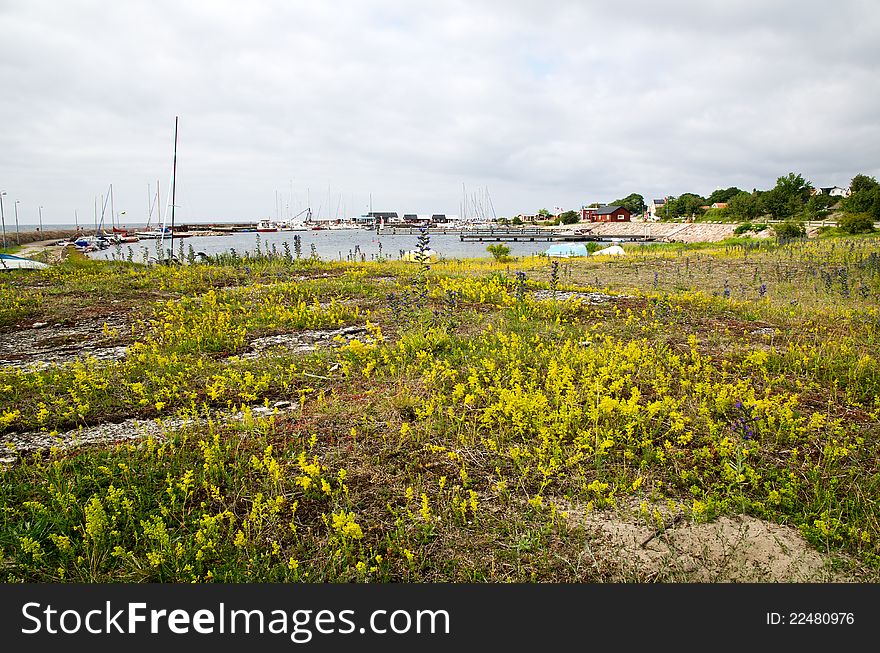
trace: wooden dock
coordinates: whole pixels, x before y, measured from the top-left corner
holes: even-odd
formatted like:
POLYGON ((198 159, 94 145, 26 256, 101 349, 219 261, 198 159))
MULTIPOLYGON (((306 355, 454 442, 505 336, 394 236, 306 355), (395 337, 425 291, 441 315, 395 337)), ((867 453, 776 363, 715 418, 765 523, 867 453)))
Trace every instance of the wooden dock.
POLYGON ((460 232, 460 241, 493 242, 608 242, 650 242, 655 238, 629 234, 624 235, 606 234, 600 235, 569 230, 563 231, 554 231, 546 229, 527 228, 523 229, 507 229, 472 230, 460 232))
MULTIPOLYGON (((368 229, 374 231, 379 235, 418 235, 422 230, 417 227, 410 227, 387 226, 377 229, 368 229)), ((459 235, 463 230, 460 228, 449 228, 432 226, 428 230, 429 235, 459 235)))
MULTIPOLYGON (((655 241, 655 237, 629 234, 604 234, 600 235, 582 231, 562 230, 555 231, 551 229, 532 227, 505 227, 482 229, 471 229, 432 227, 427 231, 431 235, 458 235, 461 242, 610 242, 648 242, 655 241)), ((376 231, 377 235, 416 235, 420 233, 420 229, 413 227, 385 227, 376 231)))

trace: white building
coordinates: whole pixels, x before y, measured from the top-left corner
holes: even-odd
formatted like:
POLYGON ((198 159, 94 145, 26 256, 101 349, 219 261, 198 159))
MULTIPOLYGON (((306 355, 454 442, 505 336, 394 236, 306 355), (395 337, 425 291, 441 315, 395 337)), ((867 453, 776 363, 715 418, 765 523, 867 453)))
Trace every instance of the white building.
POLYGON ((663 198, 661 199, 652 199, 647 208, 645 218, 648 220, 655 220, 659 218, 657 214, 659 209, 666 204, 668 198, 663 198))
POLYGON ((850 195, 849 189, 845 189, 837 186, 830 187, 822 187, 814 189, 814 194, 826 194, 830 196, 837 197, 846 197, 850 195))

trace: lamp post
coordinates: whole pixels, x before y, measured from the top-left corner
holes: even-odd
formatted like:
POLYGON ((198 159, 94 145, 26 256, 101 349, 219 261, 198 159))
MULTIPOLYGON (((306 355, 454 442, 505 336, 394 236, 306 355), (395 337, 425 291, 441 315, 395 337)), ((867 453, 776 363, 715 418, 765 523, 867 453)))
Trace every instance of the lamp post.
POLYGON ((5 216, 3 213, 2 197, 6 195, 6 191, 0 191, 0 222, 2 222, 2 240, 3 244, 2 247, 6 249, 6 243, 5 220, 5 216))
POLYGON ((21 200, 15 200, 14 205, 15 212, 16 230, 16 240, 18 245, 20 245, 19 225, 17 207, 21 200))
POLYGON ((39 212, 39 230, 42 234, 43 229, 42 226, 42 206, 39 206, 38 210, 39 212))

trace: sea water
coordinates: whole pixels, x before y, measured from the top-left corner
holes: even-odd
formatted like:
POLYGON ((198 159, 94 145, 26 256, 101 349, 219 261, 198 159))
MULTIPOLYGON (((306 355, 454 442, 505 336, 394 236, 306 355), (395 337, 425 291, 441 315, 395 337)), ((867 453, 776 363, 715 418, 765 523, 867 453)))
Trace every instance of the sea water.
MULTIPOLYGON (((385 234, 377 235, 375 231, 347 229, 313 231, 240 232, 219 236, 193 236, 174 239, 174 254, 179 256, 181 243, 185 257, 191 245, 194 252, 208 254, 229 253, 232 248, 239 256, 256 252, 258 240, 261 252, 272 251, 273 245, 278 255, 283 254, 285 241, 294 255, 294 236, 301 237, 301 256, 306 259, 311 255, 313 244, 316 255, 323 260, 368 261, 383 257, 397 260, 403 253, 416 249, 418 235, 385 234)), ((461 241, 458 235, 430 234, 429 247, 442 258, 480 258, 493 256, 485 249, 494 242, 461 241)), ((90 253, 90 257, 98 259, 118 259, 143 261, 145 254, 147 258, 156 258, 158 240, 144 239, 137 242, 112 246, 108 249, 90 253)), ((552 243, 534 241, 501 243, 509 247, 512 256, 525 256, 544 252, 552 243)), ((170 247, 170 239, 164 239, 165 251, 170 247)))

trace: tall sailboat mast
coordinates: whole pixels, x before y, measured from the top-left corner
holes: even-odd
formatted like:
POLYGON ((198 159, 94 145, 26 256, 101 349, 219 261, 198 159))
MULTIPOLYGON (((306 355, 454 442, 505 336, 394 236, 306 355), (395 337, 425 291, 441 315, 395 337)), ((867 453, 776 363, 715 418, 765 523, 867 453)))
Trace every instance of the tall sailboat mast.
POLYGON ((152 196, 150 184, 148 181, 148 218, 145 229, 149 229, 151 221, 153 205, 152 207, 152 196))
POLYGON ((175 181, 176 173, 177 137, 178 117, 175 118, 174 155, 170 182, 162 219, 162 224, 160 238, 160 251, 164 252, 164 241, 166 233, 169 233, 171 240, 171 250, 169 258, 173 257, 173 239, 174 217, 174 208, 176 189, 176 185, 175 181), (172 215, 171 220, 172 223, 169 231, 167 224, 169 204, 170 206, 172 215))
POLYGON ((175 213, 176 185, 176 170, 177 152, 178 130, 178 118, 176 115, 175 119, 174 148, 172 174, 172 192, 171 215, 171 258, 173 258, 173 248, 174 235, 175 213))

